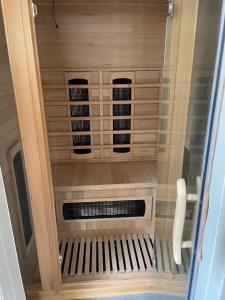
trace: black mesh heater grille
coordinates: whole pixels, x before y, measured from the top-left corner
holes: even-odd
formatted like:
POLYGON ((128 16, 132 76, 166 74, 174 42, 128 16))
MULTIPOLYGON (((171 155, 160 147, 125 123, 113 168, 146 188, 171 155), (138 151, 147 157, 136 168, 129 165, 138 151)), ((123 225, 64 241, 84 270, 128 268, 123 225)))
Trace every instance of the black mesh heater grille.
POLYGON ((89 120, 85 120, 79 121, 81 120, 75 121, 77 120, 73 121, 72 122, 72 130, 75 131, 90 131, 90 122, 89 120))
MULTIPOLYGON (((70 88, 69 91, 70 101, 89 101, 89 97, 88 88, 70 88)), ((82 117, 89 116, 89 105, 71 105, 70 108, 71 116, 74 117, 82 117)), ((72 131, 74 132, 85 131, 90 131, 90 120, 72 120, 71 123, 72 131)), ((91 143, 91 139, 89 135, 81 136, 74 136, 76 135, 72 136, 73 145, 76 146, 83 146, 90 145, 91 143)), ((72 79, 67 83, 71 84, 82 85, 88 84, 88 80, 84 79, 72 79)), ((74 149, 73 152, 77 154, 86 154, 91 152, 91 149, 74 149)))
POLYGON ((118 201, 106 201, 92 202, 70 203, 63 203, 63 216, 65 220, 87 219, 108 218, 134 217, 143 217, 145 214, 145 200, 120 200, 118 201))
MULTIPOLYGON (((113 137, 113 144, 116 145, 116 144, 119 145, 130 144, 130 134, 114 134, 113 137)), ((130 151, 130 147, 120 147, 122 148, 118 147, 120 148, 114 148, 114 152, 122 153, 126 153, 130 151)))
POLYGON ((113 130, 130 130, 131 124, 131 120, 129 119, 124 119, 126 120, 120 119, 116 120, 113 120, 113 130))
POLYGON ((116 116, 127 116, 131 115, 131 105, 129 104, 113 104, 113 115, 116 116))
MULTIPOLYGON (((118 88, 113 88, 113 100, 117 100, 115 101, 122 100, 131 100, 131 88, 129 87, 120 87, 118 88)), ((131 105, 129 104, 113 104, 113 115, 116 116, 130 116, 131 114, 131 105)), ((131 120, 123 119, 119 119, 117 120, 113 120, 113 130, 130 130, 131 128, 131 120)), ((129 144, 130 142, 130 134, 120 134, 122 135, 116 134, 118 135, 113 135, 113 143, 116 144, 129 144)), ((132 82, 130 79, 126 78, 119 78, 113 80, 113 84, 131 84, 132 82)), ((119 153, 123 153, 128 152, 130 151, 130 147, 121 147, 117 148, 113 148, 113 151, 119 153)))
POLYGON ((113 137, 113 144, 129 144, 130 142, 130 134, 114 134, 113 137))
MULTIPOLYGON (((86 88, 71 88, 70 90, 69 88, 70 100, 71 101, 87 101, 89 100, 88 89, 86 88)), ((88 83, 85 79, 85 82, 81 82, 76 80, 71 80, 70 79, 69 84, 86 84, 88 83)))
MULTIPOLYGON (((113 88, 113 100, 131 100, 131 88, 127 87, 125 88, 121 87, 119 88, 113 88)), ((113 80, 113 84, 130 84, 133 82, 130 79, 126 78, 118 78, 113 80)))
POLYGON ((74 145, 78 146, 85 145, 90 145, 90 136, 88 135, 74 135, 73 137, 73 141, 74 145))
POLYGON ((89 116, 89 106, 87 105, 72 105, 71 108, 71 116, 74 117, 82 117, 89 116))
POLYGON ((113 88, 113 99, 116 100, 131 100, 131 88, 113 88))

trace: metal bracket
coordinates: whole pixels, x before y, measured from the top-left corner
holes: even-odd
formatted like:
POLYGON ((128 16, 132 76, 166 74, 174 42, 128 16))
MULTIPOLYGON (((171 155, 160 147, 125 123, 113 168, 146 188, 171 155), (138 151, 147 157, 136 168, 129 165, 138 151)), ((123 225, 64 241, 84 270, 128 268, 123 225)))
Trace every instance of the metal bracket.
POLYGON ((59 255, 59 264, 62 265, 63 261, 63 256, 61 255, 59 255))
POLYGON ((37 5, 32 2, 32 11, 33 17, 36 17, 38 13, 37 9, 37 5))
POLYGON ((168 16, 173 17, 174 13, 174 4, 173 0, 168 0, 168 16))

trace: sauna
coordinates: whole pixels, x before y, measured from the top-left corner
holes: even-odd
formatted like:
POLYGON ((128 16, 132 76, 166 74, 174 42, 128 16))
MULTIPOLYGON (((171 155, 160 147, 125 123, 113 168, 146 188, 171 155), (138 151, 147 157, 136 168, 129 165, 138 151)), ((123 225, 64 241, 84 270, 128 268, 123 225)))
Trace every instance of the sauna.
MULTIPOLYGON (((78 299, 103 296, 149 293, 153 294, 184 295, 187 288, 198 205, 198 195, 201 182, 200 174, 208 114, 211 85, 209 72, 213 73, 216 51, 202 33, 205 15, 216 25, 210 29, 218 36, 218 24, 213 21, 220 8, 220 0, 215 5, 201 1, 131 0, 82 0, 37 0, 33 3, 25 0, 16 0, 13 9, 7 1, 1 0, 14 91, 20 132, 7 147, 8 169, 13 179, 12 186, 18 194, 18 209, 22 215, 22 225, 25 241, 25 250, 31 240, 30 264, 26 274, 36 274, 26 289, 28 299, 78 299), (199 40, 207 50, 211 47, 212 60, 208 62, 208 53, 201 52, 201 65, 199 68, 199 40), (26 193, 26 204, 19 198, 26 193), (23 175, 23 192, 19 178, 23 175), (210 9, 215 9, 215 14, 210 16, 210 9), (208 70, 204 69, 203 64, 208 64, 208 70), (17 67, 16 61, 24 67, 17 67), (16 22, 16 30, 12 20, 16 22)), ((26 250, 21 257, 28 257, 26 250)))

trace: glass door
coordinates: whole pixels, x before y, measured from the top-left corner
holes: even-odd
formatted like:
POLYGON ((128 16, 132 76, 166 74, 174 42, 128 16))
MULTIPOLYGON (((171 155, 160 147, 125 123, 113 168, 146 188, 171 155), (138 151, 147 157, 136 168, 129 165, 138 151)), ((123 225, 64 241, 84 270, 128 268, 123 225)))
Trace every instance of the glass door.
POLYGON ((187 290, 196 228, 197 214, 199 207, 199 193, 202 181, 201 174, 208 122, 210 117, 210 107, 219 35, 222 6, 222 0, 211 1, 199 0, 198 5, 192 1, 175 1, 175 10, 173 18, 168 19, 167 30, 165 64, 161 105, 159 139, 158 175, 157 177, 158 183, 156 217, 156 239, 155 243, 157 267, 163 272, 170 272, 174 275, 173 279, 179 280, 180 294, 187 295, 187 290), (178 12, 176 8, 183 10, 178 12), (175 28, 180 28, 176 32, 175 28))

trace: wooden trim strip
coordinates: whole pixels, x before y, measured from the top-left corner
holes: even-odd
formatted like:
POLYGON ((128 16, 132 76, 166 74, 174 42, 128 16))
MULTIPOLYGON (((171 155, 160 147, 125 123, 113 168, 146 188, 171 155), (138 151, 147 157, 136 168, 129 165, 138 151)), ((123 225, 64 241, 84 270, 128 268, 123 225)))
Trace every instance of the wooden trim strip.
POLYGON ((158 146, 154 143, 150 143, 146 144, 128 144, 106 145, 97 145, 75 146, 66 146, 68 145, 60 146, 52 146, 51 145, 50 150, 72 150, 77 148, 82 149, 97 149, 104 148, 106 149, 111 148, 109 149, 116 148, 121 148, 125 147, 136 148, 155 147, 158 146))
MULTIPOLYGON (((76 120, 101 120, 101 116, 79 117, 61 116, 47 116, 47 122, 63 121, 76 120)), ((136 115, 132 117, 134 120, 149 119, 156 119, 156 121, 159 117, 159 115, 155 115, 153 114, 151 115, 148 114, 144 115, 136 115)), ((131 116, 103 116, 102 119, 105 120, 121 119, 131 119, 131 116)))
POLYGON ((115 88, 128 88, 126 87, 133 88, 158 88, 162 85, 159 83, 145 84, 141 84, 135 83, 137 84, 101 84, 103 85, 97 84, 78 85, 56 85, 43 85, 43 89, 66 89, 79 88, 97 89, 102 88, 106 89, 115 88))
MULTIPOLYGON (((48 136, 65 136, 82 135, 99 135, 100 133, 100 131, 77 131, 71 132, 67 131, 55 132, 52 131, 48 133, 48 136)), ((144 129, 142 130, 113 130, 107 130, 103 131, 105 135, 106 134, 122 134, 131 133, 131 132, 135 134, 142 133, 157 133, 158 131, 159 130, 151 129, 153 130, 149 129, 149 130, 144 129)))
MULTIPOLYGON (((80 101, 57 101, 51 100, 45 101, 44 105, 47 106, 65 106, 84 105, 94 105, 107 104, 111 105, 114 104, 155 104, 159 104, 160 102, 161 101, 156 99, 148 100, 139 100, 135 99, 136 100, 98 100, 80 101)), ((121 116, 119 117, 124 117, 122 116, 121 116)))
MULTIPOLYGON (((96 68, 88 68, 72 69, 57 68, 55 69, 47 68, 43 68, 42 67, 41 72, 76 72, 90 72, 107 71, 113 72, 132 71, 156 71, 160 72, 162 69, 162 67, 155 67, 153 68, 149 67, 133 68, 127 67, 129 68, 100 68, 102 69, 96 68)), ((65 1, 63 1, 63 4, 65 4, 65 1)))

